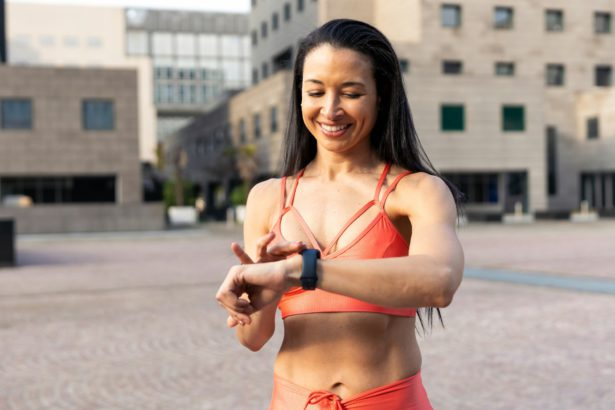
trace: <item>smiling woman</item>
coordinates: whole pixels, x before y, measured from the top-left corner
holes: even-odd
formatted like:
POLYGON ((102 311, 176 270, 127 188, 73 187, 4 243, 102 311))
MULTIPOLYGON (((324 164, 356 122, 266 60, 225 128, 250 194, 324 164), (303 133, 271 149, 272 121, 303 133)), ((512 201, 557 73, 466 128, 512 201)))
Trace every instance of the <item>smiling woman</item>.
POLYGON ((415 131, 404 89, 398 60, 389 41, 375 27, 353 20, 331 20, 304 39, 295 60, 291 115, 285 142, 283 177, 258 184, 249 194, 244 232, 246 252, 236 243, 231 245, 241 264, 231 268, 216 297, 229 314, 227 325, 237 328, 239 342, 256 352, 273 336, 276 311, 279 307, 284 321, 284 339, 274 366, 274 389, 270 409, 334 408, 339 409, 431 409, 421 378, 421 356, 414 331, 416 317, 423 327, 422 308, 430 326, 434 309, 449 306, 462 278, 464 256, 455 232, 460 196, 456 188, 437 173, 425 155, 415 131))

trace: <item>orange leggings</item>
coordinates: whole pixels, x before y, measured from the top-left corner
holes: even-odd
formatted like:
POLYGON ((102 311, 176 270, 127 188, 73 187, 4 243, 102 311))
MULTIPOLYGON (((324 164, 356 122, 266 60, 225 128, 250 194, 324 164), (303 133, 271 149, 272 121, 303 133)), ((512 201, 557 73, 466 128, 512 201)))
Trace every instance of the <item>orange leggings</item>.
POLYGON ((318 409, 355 410, 433 410, 422 383, 420 372, 412 376, 383 386, 366 391, 352 397, 342 400, 335 394, 324 390, 311 392, 310 390, 295 384, 274 374, 273 398, 269 410, 314 410, 318 409))

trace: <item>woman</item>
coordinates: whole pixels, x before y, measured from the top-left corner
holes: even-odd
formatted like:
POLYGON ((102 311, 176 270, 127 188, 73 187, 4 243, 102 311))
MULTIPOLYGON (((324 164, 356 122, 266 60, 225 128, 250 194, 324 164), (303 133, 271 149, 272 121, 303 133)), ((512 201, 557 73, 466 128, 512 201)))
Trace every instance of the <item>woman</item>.
POLYGON ((237 244, 231 244, 242 264, 231 268, 216 297, 229 313, 228 326, 237 327, 237 339, 251 350, 258 351, 274 333, 276 307, 280 308, 284 321, 284 340, 274 365, 274 387, 271 409, 335 408, 342 409, 431 409, 420 377, 421 357, 415 334, 416 308, 426 307, 430 324, 433 308, 449 306, 462 277, 464 257, 456 235, 458 192, 439 177, 422 151, 411 118, 397 58, 388 40, 377 29, 356 20, 333 20, 311 33, 301 44, 295 61, 291 117, 286 139, 283 178, 265 181, 255 186, 249 195, 244 233, 246 252, 237 244))

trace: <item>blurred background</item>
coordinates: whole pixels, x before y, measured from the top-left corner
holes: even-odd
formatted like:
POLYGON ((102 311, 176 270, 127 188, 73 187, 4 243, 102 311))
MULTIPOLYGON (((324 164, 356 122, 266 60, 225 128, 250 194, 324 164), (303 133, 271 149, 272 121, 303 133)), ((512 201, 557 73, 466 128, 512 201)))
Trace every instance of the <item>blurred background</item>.
POLYGON ((364 20, 382 30, 397 51, 418 134, 434 166, 466 194, 466 216, 459 222, 468 268, 457 306, 482 317, 477 323, 451 307, 452 328, 477 336, 452 340, 446 331, 424 341, 425 360, 437 369, 450 362, 453 372, 425 369, 426 386, 433 386, 436 408, 614 408, 615 356, 604 344, 615 336, 613 321, 587 322, 577 312, 600 315, 615 308, 615 251, 615 89, 613 81, 615 0, 568 1, 544 0, 189 0, 169 2, 150 0, 0 0, 0 267, 0 334, 0 408, 240 408, 266 408, 275 345, 256 357, 240 349, 224 326, 224 313, 213 304, 213 293, 233 260, 227 244, 241 238, 241 226, 249 187, 277 174, 288 115, 293 63, 301 37, 332 18, 364 20), (534 360, 539 345, 547 356, 540 369, 518 367, 534 360), (529 396, 519 404, 509 388, 519 383, 529 396), (259 381, 246 390, 236 374, 247 374, 259 381), (514 379, 515 372, 536 372, 527 384, 514 379), (231 380, 218 381, 211 370, 220 368, 231 380), (540 335, 530 344, 525 336, 534 331, 540 335), (581 356, 589 345, 595 350, 592 357, 581 356))

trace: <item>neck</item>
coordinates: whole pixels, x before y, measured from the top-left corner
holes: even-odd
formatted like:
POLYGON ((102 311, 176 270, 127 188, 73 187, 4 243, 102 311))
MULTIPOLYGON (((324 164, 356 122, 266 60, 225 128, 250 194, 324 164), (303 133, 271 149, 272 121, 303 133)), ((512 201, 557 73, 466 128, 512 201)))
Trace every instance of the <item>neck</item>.
POLYGON ((381 162, 370 146, 365 149, 349 153, 337 153, 318 148, 314 159, 308 167, 311 174, 316 175, 328 180, 334 180, 339 175, 355 173, 369 173, 379 166, 381 162))

